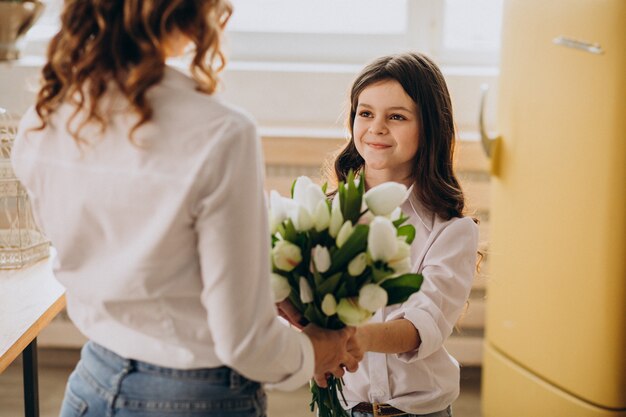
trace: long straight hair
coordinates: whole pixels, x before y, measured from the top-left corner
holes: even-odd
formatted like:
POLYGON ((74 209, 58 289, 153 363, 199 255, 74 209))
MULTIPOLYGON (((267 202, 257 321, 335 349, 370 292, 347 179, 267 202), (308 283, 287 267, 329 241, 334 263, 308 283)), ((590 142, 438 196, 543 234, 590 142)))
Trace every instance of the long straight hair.
POLYGON ((405 53, 382 57, 367 65, 357 77, 351 88, 348 127, 350 135, 349 141, 335 159, 334 170, 337 181, 345 181, 350 170, 361 173, 366 163, 358 152, 354 142, 353 128, 360 94, 369 86, 382 81, 393 80, 398 82, 417 105, 420 130, 418 141, 418 149, 414 159, 411 176, 414 184, 414 192, 425 207, 445 219, 462 216, 465 205, 463 192, 453 170, 453 157, 455 141, 455 128, 450 97, 444 77, 435 63, 423 54, 415 53, 405 53))
POLYGON ((98 123, 103 131, 106 127, 106 118, 99 109, 99 101, 113 84, 126 98, 131 108, 139 117, 130 134, 130 141, 135 130, 151 119, 152 109, 146 97, 146 92, 163 78, 165 67, 165 42, 168 36, 179 33, 187 37, 195 45, 195 53, 190 68, 199 90, 209 94, 214 92, 218 83, 217 75, 226 64, 221 49, 221 39, 224 28, 232 12, 232 7, 228 0, 66 0, 61 17, 61 28, 51 41, 47 54, 47 61, 43 69, 43 85, 38 94, 35 108, 42 123, 37 129, 45 128, 53 112, 63 103, 68 102, 76 107, 66 126, 77 144, 85 142, 80 136, 81 129, 91 121, 98 123), (85 109, 87 115, 75 129, 70 129, 72 122, 85 109))

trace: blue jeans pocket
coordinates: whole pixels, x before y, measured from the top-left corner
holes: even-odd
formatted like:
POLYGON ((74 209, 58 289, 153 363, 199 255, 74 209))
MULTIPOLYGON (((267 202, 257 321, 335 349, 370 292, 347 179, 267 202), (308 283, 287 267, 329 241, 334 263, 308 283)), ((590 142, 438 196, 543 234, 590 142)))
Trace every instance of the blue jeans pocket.
POLYGON ((68 383, 66 390, 61 409, 59 417, 81 417, 85 415, 88 409, 88 405, 85 401, 80 398, 73 392, 68 383))

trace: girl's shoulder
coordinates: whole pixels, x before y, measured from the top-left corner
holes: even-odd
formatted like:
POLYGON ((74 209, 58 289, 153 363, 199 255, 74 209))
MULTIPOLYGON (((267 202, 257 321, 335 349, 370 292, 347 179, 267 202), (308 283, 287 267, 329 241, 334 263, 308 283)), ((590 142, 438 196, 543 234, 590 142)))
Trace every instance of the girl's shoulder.
POLYGON ((443 238, 456 240, 460 242, 464 242, 473 246, 478 245, 479 229, 477 222, 471 217, 465 216, 463 217, 456 217, 446 220, 438 217, 433 231, 439 239, 443 238))

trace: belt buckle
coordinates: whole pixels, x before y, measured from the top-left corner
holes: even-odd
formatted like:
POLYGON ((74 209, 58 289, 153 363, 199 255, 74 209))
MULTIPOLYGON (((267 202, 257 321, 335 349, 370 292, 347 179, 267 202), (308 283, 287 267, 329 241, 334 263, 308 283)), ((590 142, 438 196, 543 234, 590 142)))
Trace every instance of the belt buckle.
POLYGON ((376 417, 389 417, 402 416, 407 414, 403 412, 399 413, 393 413, 385 414, 383 410, 387 409, 391 409, 398 410, 392 406, 387 404, 383 404, 374 402, 372 405, 373 411, 373 416, 376 417))

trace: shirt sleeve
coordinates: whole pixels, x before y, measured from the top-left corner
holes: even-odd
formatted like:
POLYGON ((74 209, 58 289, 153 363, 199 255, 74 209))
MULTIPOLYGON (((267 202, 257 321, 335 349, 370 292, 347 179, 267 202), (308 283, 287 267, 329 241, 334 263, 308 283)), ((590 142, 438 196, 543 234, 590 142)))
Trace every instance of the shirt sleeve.
POLYGON ((442 230, 433 242, 424 259, 422 271, 424 279, 421 289, 410 297, 399 309, 394 311, 387 317, 387 321, 403 318, 409 320, 419 332, 421 343, 418 349, 396 355, 399 360, 410 363, 427 357, 439 349, 452 332, 453 327, 458 319, 469 296, 474 276, 478 242, 478 228, 471 218, 467 217, 453 220, 442 230))
POLYGON ((314 357, 312 344, 306 335, 284 325, 278 320, 269 285, 270 259, 270 239, 267 213, 263 193, 263 164, 259 140, 253 123, 245 120, 242 127, 236 123, 226 127, 217 144, 213 146, 204 166, 204 181, 199 190, 196 207, 192 210, 194 215, 203 284, 202 301, 207 311, 208 321, 217 356, 227 365, 251 380, 274 383, 276 388, 290 390, 300 388, 314 373, 314 357))

